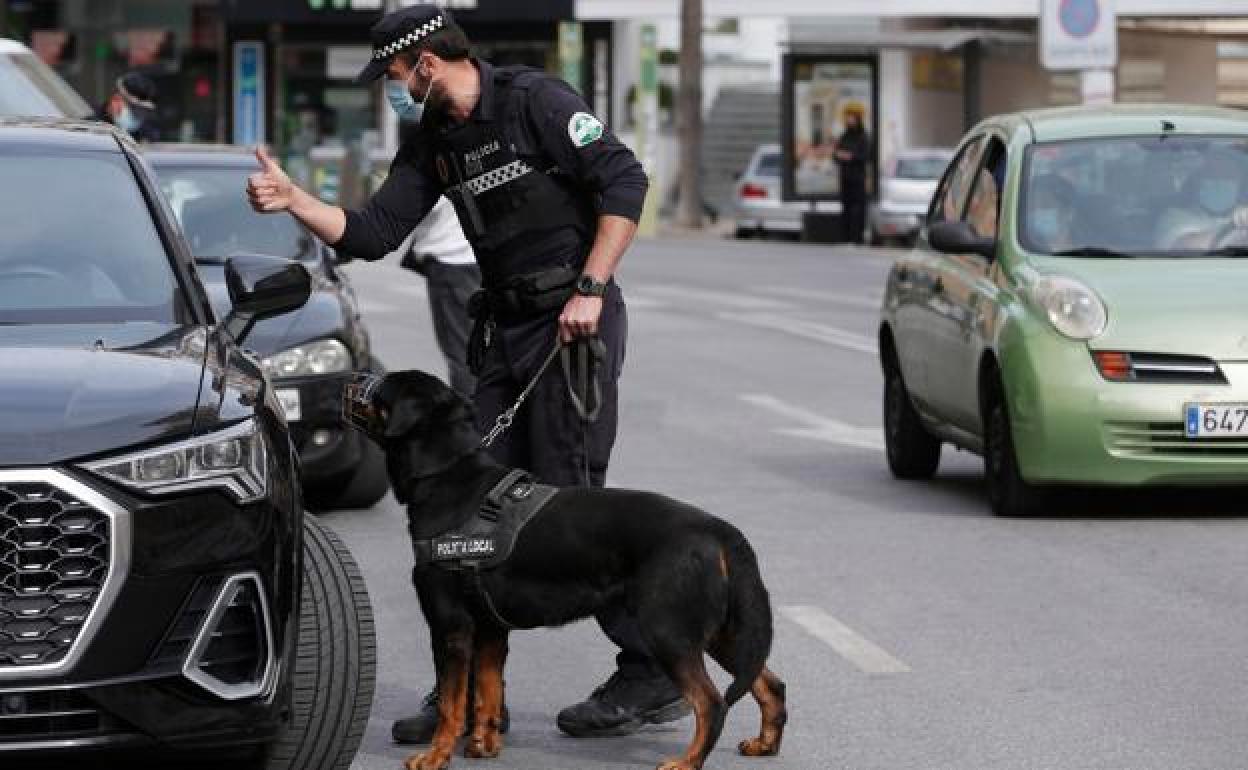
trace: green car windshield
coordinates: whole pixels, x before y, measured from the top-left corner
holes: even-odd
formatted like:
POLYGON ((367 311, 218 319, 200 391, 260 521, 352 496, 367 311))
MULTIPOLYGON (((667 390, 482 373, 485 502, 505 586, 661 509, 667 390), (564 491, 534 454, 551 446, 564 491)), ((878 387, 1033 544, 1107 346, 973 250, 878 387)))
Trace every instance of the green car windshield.
POLYGON ((1248 257, 1248 138, 1160 134, 1156 136, 1103 138, 1037 144, 1029 148, 1024 162, 1019 235, 1023 247, 1036 254, 1092 258, 1133 257, 1248 257))

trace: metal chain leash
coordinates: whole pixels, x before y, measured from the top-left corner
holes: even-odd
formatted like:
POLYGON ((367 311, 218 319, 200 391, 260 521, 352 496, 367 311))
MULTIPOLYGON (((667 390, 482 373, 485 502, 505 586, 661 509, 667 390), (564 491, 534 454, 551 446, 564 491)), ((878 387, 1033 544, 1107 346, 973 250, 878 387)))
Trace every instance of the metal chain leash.
POLYGON ((481 441, 480 448, 488 448, 505 432, 512 426, 517 413, 533 389, 563 348, 563 344, 556 333, 554 345, 535 375, 520 394, 514 404, 497 417, 493 426, 487 435, 481 441))

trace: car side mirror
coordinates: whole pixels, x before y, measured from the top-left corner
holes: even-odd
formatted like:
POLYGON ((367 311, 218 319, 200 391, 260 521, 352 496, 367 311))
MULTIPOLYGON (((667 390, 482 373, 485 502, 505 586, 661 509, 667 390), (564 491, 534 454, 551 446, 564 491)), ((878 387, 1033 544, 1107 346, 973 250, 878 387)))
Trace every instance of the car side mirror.
POLYGON ((969 224, 963 221, 946 221, 931 225, 928 232, 928 241, 932 248, 940 252, 952 254, 977 254, 991 261, 995 258, 996 246, 996 239, 977 235, 969 224))
POLYGON ((233 307, 223 323, 225 329, 237 343, 241 343, 257 321, 288 313, 301 307, 307 302, 311 292, 311 277, 304 265, 290 259, 261 255, 236 255, 227 259, 224 271, 227 289, 233 307))

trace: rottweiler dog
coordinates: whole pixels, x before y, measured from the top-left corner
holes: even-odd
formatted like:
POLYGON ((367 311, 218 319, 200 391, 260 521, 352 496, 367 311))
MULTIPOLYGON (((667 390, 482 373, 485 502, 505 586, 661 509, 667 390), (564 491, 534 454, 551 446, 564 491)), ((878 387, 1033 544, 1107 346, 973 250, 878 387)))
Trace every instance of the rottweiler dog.
MULTIPOLYGON (((762 711, 760 734, 739 744, 739 752, 750 757, 778 754, 786 719, 785 684, 765 667, 773 636, 771 605, 752 547, 736 527, 694 507, 651 492, 567 487, 556 492, 520 533, 510 557, 502 565, 479 573, 479 590, 489 597, 488 611, 465 587, 463 574, 432 565, 414 568, 413 580, 431 635, 437 678, 439 722, 429 751, 406 759, 407 770, 446 769, 467 718, 470 668, 476 684, 471 729, 463 754, 470 758, 498 757, 502 748, 500 725, 509 628, 556 627, 591 616, 609 604, 620 602, 637 618, 648 648, 692 705, 696 717, 696 732, 684 756, 661 763, 658 770, 700 770, 719 738, 728 709, 749 691, 762 711), (735 678, 722 696, 705 670, 705 652, 735 678)), ((349 387, 349 399, 364 400, 372 424, 367 432, 385 448, 393 491, 407 506, 410 533, 415 543, 458 528, 474 517, 485 496, 511 469, 498 465, 482 448, 471 405, 435 377, 418 371, 402 371, 372 380, 366 389, 349 387)))

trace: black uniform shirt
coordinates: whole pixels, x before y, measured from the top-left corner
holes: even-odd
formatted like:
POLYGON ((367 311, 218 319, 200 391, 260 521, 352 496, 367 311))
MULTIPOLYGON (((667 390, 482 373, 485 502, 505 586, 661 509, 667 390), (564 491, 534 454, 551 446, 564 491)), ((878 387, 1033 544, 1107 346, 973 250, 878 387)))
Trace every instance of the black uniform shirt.
MULTIPOLYGON (((528 95, 519 109, 507 109, 509 105, 501 104, 495 83, 496 69, 487 62, 473 59, 481 75, 481 96, 468 120, 500 123, 504 135, 515 145, 518 156, 542 159, 540 169, 556 168, 594 198, 596 213, 622 216, 638 222, 648 184, 644 170, 631 151, 607 130, 597 140, 577 146, 571 129, 575 116, 590 113, 585 101, 562 80, 540 73, 526 91, 512 90, 511 107, 522 94, 528 95)), ((388 178, 361 211, 347 211, 346 228, 336 247, 351 255, 368 260, 379 259, 397 248, 412 230, 425 217, 445 190, 432 164, 444 127, 425 123, 420 130, 408 132, 392 164, 388 178)), ((558 251, 583 260, 590 246, 574 228, 537 232, 523 239, 519 248, 546 253, 558 251)), ((524 263, 512 253, 508 262, 524 263)), ((490 255, 477 254, 479 262, 490 255)))

